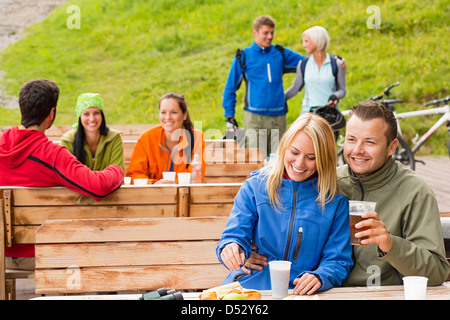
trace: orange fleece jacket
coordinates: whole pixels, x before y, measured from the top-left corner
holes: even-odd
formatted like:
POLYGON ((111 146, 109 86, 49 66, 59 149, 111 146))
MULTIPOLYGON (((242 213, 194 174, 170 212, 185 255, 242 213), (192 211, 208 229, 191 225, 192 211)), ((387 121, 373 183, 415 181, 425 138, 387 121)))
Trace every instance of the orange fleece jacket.
POLYGON ((135 145, 126 176, 132 177, 133 179, 140 178, 149 178, 151 184, 163 178, 162 173, 170 170, 172 160, 174 164, 174 172, 191 172, 191 164, 194 154, 199 154, 202 164, 202 178, 204 182, 206 164, 204 160, 203 154, 205 146, 203 134, 200 130, 194 129, 194 149, 188 161, 186 156, 191 153, 186 134, 187 130, 182 130, 182 134, 179 139, 179 143, 173 148, 172 153, 166 148, 165 139, 165 132, 162 126, 157 126, 142 133, 135 145), (190 165, 186 168, 187 162, 190 165))

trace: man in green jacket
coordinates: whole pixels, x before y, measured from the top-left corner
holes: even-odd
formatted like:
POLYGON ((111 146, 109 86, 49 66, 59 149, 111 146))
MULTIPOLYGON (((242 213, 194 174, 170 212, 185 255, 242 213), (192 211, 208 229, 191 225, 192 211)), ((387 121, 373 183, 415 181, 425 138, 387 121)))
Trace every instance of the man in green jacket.
MULTIPOLYGON (((373 101, 369 101, 354 106, 349 116, 346 127, 346 138, 344 146, 344 154, 347 165, 338 168, 338 178, 341 189, 351 200, 363 200, 376 202, 376 212, 367 213, 362 217, 369 218, 356 225, 357 228, 371 227, 371 229, 357 233, 357 237, 370 236, 367 240, 361 241, 368 246, 353 246, 355 263, 348 279, 343 284, 347 286, 364 286, 397 285, 402 284, 402 276, 424 276, 428 278, 428 285, 440 285, 446 280, 450 272, 450 266, 446 259, 438 206, 434 193, 426 183, 414 172, 393 159, 392 156, 398 144, 396 119, 391 111, 373 101)), ((243 268, 246 273, 252 272, 249 268, 260 270, 267 265, 267 258, 253 252, 243 268)))
POLYGON ((398 144, 396 119, 391 111, 373 101, 369 101, 354 105, 347 121, 344 148, 344 156, 347 164, 338 168, 339 185, 350 200, 363 200, 376 202, 376 212, 367 213, 362 217, 369 218, 356 225, 357 228, 370 227, 369 230, 358 232, 357 237, 370 236, 361 242, 369 246, 354 246, 355 265, 344 285, 401 285, 403 276, 423 276, 428 278, 428 285, 440 285, 446 280, 450 272, 450 266, 446 259, 439 213, 437 202, 434 194, 430 187, 414 172, 393 159, 392 156, 398 144))

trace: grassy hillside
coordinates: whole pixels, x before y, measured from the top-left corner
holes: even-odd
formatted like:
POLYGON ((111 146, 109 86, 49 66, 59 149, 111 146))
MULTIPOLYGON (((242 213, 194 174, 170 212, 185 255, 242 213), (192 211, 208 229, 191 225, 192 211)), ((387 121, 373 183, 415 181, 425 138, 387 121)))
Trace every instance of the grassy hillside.
MULTIPOLYGON (((41 77, 52 79, 61 86, 61 94, 56 124, 72 124, 75 120, 74 107, 78 94, 85 92, 100 92, 105 99, 107 120, 109 124, 158 123, 158 101, 163 94, 172 91, 184 94, 190 103, 191 119, 202 122, 202 129, 225 129, 221 96, 235 50, 249 45, 253 40, 251 25, 254 17, 263 14, 271 14, 277 21, 275 41, 304 54, 301 42, 301 32, 315 24, 327 28, 331 38, 330 52, 342 54, 347 60, 347 96, 340 104, 343 109, 380 92, 384 87, 398 80, 402 84, 393 90, 395 97, 407 101, 397 111, 420 109, 425 101, 449 95, 450 50, 448 18, 450 11, 447 1, 427 1, 426 5, 422 2, 401 0, 376 2, 381 11, 381 29, 368 29, 366 22, 370 15, 366 10, 374 1, 347 1, 237 0, 117 0, 113 1, 81 0, 71 2, 53 12, 47 20, 28 29, 28 36, 0 53, 0 69, 7 73, 1 84, 9 95, 17 95, 21 84, 29 79, 41 77), (77 4, 81 10, 81 29, 68 29, 66 23, 71 14, 65 11, 70 4, 77 4)), ((429 145, 424 147, 423 153, 446 154, 447 132, 443 127, 429 145)), ((20 122, 19 112, 0 108, 0 125, 14 125, 20 122)), ((426 129, 427 121, 404 120, 404 130, 409 137, 426 129)), ((298 116, 303 93, 299 93, 289 104, 288 123, 298 116)), ((237 121, 243 123, 242 103, 244 91, 241 87, 238 98, 237 121)), ((291 84, 294 75, 286 75, 285 88, 291 84)))

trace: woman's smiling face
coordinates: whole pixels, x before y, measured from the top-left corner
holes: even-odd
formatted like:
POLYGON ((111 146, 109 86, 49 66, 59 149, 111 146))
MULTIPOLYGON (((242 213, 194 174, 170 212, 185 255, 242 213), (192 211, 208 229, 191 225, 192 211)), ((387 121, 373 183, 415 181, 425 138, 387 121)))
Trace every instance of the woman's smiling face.
POLYGON ((295 136, 287 150, 285 154, 284 162, 285 170, 290 179, 298 182, 307 180, 316 173, 317 169, 316 164, 316 156, 314 147, 312 139, 303 131, 299 131, 295 136))
POLYGON ((93 132, 99 130, 102 123, 102 117, 100 109, 99 109, 95 107, 90 107, 83 111, 83 112, 80 117, 81 119, 81 123, 85 131, 91 131, 93 132))
POLYGON ((170 99, 165 99, 161 101, 160 106, 160 111, 159 116, 161 125, 167 134, 172 134, 175 130, 183 128, 183 122, 187 117, 187 111, 184 115, 178 103, 175 99, 169 98, 170 99))

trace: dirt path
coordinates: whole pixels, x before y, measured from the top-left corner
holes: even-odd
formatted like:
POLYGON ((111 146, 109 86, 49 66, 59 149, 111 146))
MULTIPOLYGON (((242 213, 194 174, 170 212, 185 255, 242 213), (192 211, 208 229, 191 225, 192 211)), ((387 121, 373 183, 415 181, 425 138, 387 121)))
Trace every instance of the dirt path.
MULTIPOLYGON (((24 29, 45 19, 48 15, 55 7, 60 6, 67 2, 67 0, 0 0, 0 51, 5 49, 10 45, 16 42, 25 36, 24 29)), ((0 87, 0 106, 7 108, 18 108, 17 98, 8 96, 3 93, 0 87)), ((5 75, 0 66, 0 78, 5 75)))

